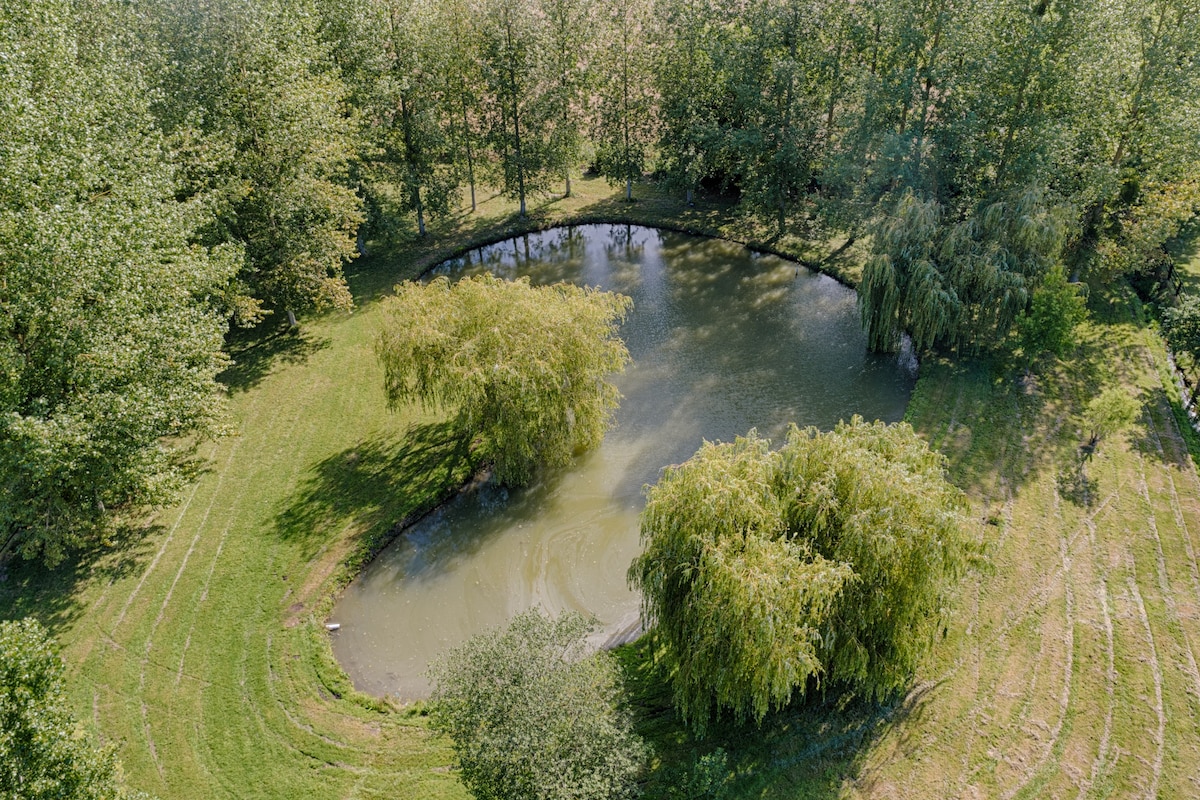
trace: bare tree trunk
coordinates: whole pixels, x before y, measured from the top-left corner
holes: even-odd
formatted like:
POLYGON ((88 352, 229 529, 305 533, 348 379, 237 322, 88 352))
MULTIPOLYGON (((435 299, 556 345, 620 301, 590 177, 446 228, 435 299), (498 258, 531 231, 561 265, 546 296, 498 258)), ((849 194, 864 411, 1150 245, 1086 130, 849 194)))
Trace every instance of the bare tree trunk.
POLYGON ((512 111, 514 127, 514 143, 517 172, 519 203, 519 215, 523 218, 527 215, 524 168, 520 129, 519 110, 519 101, 517 91, 517 81, 512 56, 513 41, 512 20, 505 18, 505 31, 509 54, 508 69, 510 89, 512 101, 512 111))
POLYGON ((473 153, 471 145, 467 103, 465 95, 461 97, 462 102, 463 122, 463 139, 466 152, 472 212, 477 210, 473 153))
POLYGON ((418 235, 423 238, 426 232, 417 166, 418 155, 415 151, 412 130, 411 110, 402 93, 400 99, 403 138, 405 149, 405 158, 414 209, 417 215, 418 235))
POLYGON ((629 99, 630 85, 629 72, 629 21, 626 15, 622 22, 622 129, 626 175, 626 202, 632 202, 632 188, 633 176, 632 171, 629 99))

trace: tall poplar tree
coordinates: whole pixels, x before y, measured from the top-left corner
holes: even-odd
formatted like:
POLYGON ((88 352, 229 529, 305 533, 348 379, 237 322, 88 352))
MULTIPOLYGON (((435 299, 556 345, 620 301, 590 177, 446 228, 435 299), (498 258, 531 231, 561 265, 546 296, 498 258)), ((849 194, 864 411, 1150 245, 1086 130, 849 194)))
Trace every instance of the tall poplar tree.
POLYGON ((546 56, 544 62, 548 109, 549 145, 552 163, 563 175, 565 196, 571 196, 571 172, 578 167, 584 141, 584 123, 595 55, 596 23, 595 5, 585 0, 541 0, 541 6, 546 22, 546 56))
POLYGON ((654 38, 652 34, 653 6, 651 0, 614 0, 606 6, 605 37, 600 68, 599 109, 597 132, 597 162, 601 172, 611 180, 624 182, 626 200, 632 200, 632 185, 643 173, 649 148, 654 140, 656 125, 656 106, 653 90, 654 38))
POLYGON ((813 163, 823 98, 813 77, 818 74, 819 55, 813 48, 813 33, 818 27, 811 4, 797 0, 765 0, 753 8, 749 15, 751 32, 740 51, 741 68, 736 73, 735 91, 741 99, 743 127, 736 135, 733 149, 738 153, 742 192, 747 201, 775 216, 778 234, 783 235, 789 211, 805 191, 814 170, 813 163))
POLYGON ((720 125, 724 75, 721 70, 727 20, 721 18, 712 0, 665 0, 655 5, 659 16, 656 28, 659 40, 655 71, 656 87, 660 100, 659 169, 673 188, 683 191, 687 204, 693 204, 695 193, 702 181, 718 174, 720 125))
POLYGON ((299 311, 349 307, 353 303, 343 276, 343 265, 355 255, 355 233, 362 220, 361 202, 348 185, 348 162, 355 153, 354 129, 342 106, 347 92, 326 45, 318 39, 315 11, 302 0, 264 0, 250 4, 218 0, 199 5, 181 0, 150 0, 147 44, 159 55, 154 69, 161 78, 161 101, 154 106, 160 122, 179 144, 177 155, 188 181, 185 191, 211 205, 217 221, 203 232, 205 243, 232 243, 245 249, 246 264, 232 293, 239 300, 232 305, 240 322, 253 323, 262 317, 264 307, 287 312, 290 322, 299 311))
POLYGON ((1079 267, 1091 261, 1095 252, 1101 256, 1094 262, 1108 274, 1139 269, 1147 262, 1163 262, 1162 244, 1200 207, 1200 84, 1200 38, 1194 34, 1200 23, 1200 3, 1195 0, 1124 0, 1097 8, 1087 42, 1091 56, 1076 85, 1084 112, 1076 121, 1082 157, 1075 169, 1087 179, 1080 205, 1084 209, 1082 234, 1074 251, 1079 267))
POLYGON ((436 57, 430 24, 435 21, 434 6, 421 0, 384 0, 384 41, 389 66, 380 91, 381 106, 374 116, 382 152, 378 165, 383 181, 390 179, 401 187, 407 209, 415 215, 419 236, 426 236, 426 209, 436 214, 447 214, 457 186, 457 176, 453 168, 451 131, 440 113, 446 76, 437 69, 446 63, 436 57))
POLYGON ((435 4, 429 34, 432 38, 430 47, 442 85, 441 98, 441 118, 450 138, 459 175, 467 180, 472 212, 477 208, 476 190, 480 143, 481 92, 482 76, 479 48, 479 21, 469 0, 445 0, 435 4))
POLYGON ((547 119, 551 114, 540 67, 545 53, 545 19, 539 8, 527 0, 485 0, 479 26, 482 73, 488 92, 485 108, 491 145, 499 156, 500 166, 499 182, 506 195, 519 201, 519 215, 526 216, 528 194, 548 189, 554 164, 548 141, 547 119))

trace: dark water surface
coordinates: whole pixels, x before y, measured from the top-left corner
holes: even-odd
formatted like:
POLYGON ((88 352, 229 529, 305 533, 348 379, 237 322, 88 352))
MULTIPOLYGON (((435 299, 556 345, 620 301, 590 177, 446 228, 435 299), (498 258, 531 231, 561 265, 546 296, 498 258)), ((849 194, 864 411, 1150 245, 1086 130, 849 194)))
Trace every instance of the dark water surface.
POLYGON ((571 470, 514 493, 488 486, 465 495, 421 521, 386 550, 347 588, 330 619, 342 625, 332 638, 335 653, 359 690, 419 699, 429 691, 423 673, 431 659, 475 633, 498 625, 535 604, 553 613, 570 608, 596 616, 601 626, 598 642, 621 639, 637 627, 639 597, 626 586, 626 569, 640 550, 637 525, 645 484, 654 482, 663 466, 685 461, 704 440, 727 441, 754 428, 778 441, 790 422, 827 429, 854 414, 890 422, 901 419, 916 376, 911 358, 868 354, 853 292, 831 279, 734 244, 634 226, 588 225, 533 234, 478 250, 436 270, 451 277, 488 270, 506 278, 528 275, 535 284, 570 281, 620 292, 633 297, 634 306, 621 331, 634 361, 616 381, 624 396, 614 425, 599 448, 579 459, 571 470))

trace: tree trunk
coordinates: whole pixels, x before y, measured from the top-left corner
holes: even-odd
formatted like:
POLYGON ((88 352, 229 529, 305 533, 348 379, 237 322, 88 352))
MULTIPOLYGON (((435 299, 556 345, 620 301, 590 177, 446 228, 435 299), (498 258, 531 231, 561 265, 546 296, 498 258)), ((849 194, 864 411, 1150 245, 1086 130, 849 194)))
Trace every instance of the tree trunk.
POLYGON ((286 310, 286 314, 289 326, 292 329, 296 328, 298 324, 295 314, 293 310, 289 308, 286 310))
POLYGON ((693 192, 692 188, 686 188, 685 199, 686 205, 693 208, 695 204, 693 192))
POLYGON ((1017 95, 1010 118, 1008 128, 1002 146, 997 172, 996 183, 1001 185, 1007 168, 1020 116, 1024 109, 1025 96, 1028 85, 1033 62, 1032 58, 1026 60, 1023 66, 1017 95))
POLYGON ((629 31, 628 8, 626 8, 626 15, 622 20, 622 125, 623 151, 626 173, 626 202, 632 202, 632 185, 633 177, 632 170, 629 98, 630 89, 629 66, 629 31))
POLYGON ((918 127, 915 152, 914 177, 919 183, 922 169, 923 150, 928 127, 931 120, 930 105, 934 80, 933 71, 938 56, 944 21, 942 16, 944 8, 940 5, 936 16, 933 40, 928 52, 922 84, 921 107, 917 123, 918 127))
POLYGON ((463 126, 463 139, 466 152, 471 202, 471 209, 473 213, 477 210, 473 154, 471 145, 467 103, 465 95, 462 98, 463 126))
POLYGON ((13 531, 5 540, 2 546, 0 546, 0 565, 2 565, 9 557, 13 547, 18 540, 18 531, 13 531))
POLYGON ((841 73, 841 60, 844 46, 845 26, 844 20, 839 29, 839 38, 837 48, 835 53, 829 100, 825 120, 826 138, 825 144, 828 149, 834 137, 833 126, 836 105, 839 93, 841 73))
POLYGON ((514 146, 518 185, 519 207, 519 217, 526 218, 526 200, 524 166, 521 139, 519 113, 519 102, 515 67, 512 54, 514 45, 511 19, 505 19, 505 30, 509 56, 508 69, 514 128, 514 146))
POLYGON ((1157 51, 1163 35, 1167 13, 1167 8, 1165 2, 1160 8, 1160 12, 1150 46, 1143 49, 1144 54, 1139 67, 1137 84, 1131 101, 1126 123, 1122 128, 1117 147, 1110 165, 1115 169, 1119 168, 1126 154, 1126 149, 1130 145, 1142 111, 1142 98, 1152 69, 1155 65, 1151 63, 1149 54, 1157 51))
POLYGON ((414 187, 414 193, 418 227, 418 233, 421 238, 425 237, 427 232, 423 211, 423 205, 420 193, 420 186, 414 187))
POLYGON ((417 215, 418 235, 423 238, 426 233, 420 189, 420 178, 418 166, 420 159, 415 147, 412 131, 411 109, 402 93, 400 99, 403 138, 405 149, 405 159, 408 175, 408 181, 411 191, 413 207, 417 215))
MULTIPOLYGON (((791 128, 795 86, 795 75, 793 67, 789 67, 786 90, 784 94, 781 127, 776 145, 776 149, 787 147, 792 135, 791 128)), ((778 206, 778 235, 782 238, 786 229, 787 205, 787 180, 794 178, 795 164, 790 164, 787 173, 780 169, 777 178, 778 206)), ((800 28, 800 21, 794 12, 792 23, 793 30, 788 42, 788 52, 793 65, 797 60, 797 38, 800 28)))

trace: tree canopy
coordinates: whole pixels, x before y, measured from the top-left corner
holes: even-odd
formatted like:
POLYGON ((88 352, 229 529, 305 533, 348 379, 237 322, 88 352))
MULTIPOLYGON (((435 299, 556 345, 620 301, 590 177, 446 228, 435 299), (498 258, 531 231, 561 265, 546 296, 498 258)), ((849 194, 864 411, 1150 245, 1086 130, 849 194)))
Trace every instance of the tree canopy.
POLYGON ((726 444, 705 443, 690 461, 669 469, 650 491, 642 520, 643 554, 630 566, 629 579, 643 594, 643 616, 662 646, 678 709, 694 728, 702 732, 713 715, 727 709, 737 717, 758 719, 819 684, 844 687, 870 698, 884 699, 903 687, 940 627, 949 590, 972 556, 964 525, 965 497, 944 479, 944 458, 928 449, 907 424, 865 423, 858 417, 828 433, 792 427, 783 446, 774 452, 755 432, 726 444))
POLYGON ((1093 447, 1102 439, 1119 433, 1134 423, 1141 406, 1123 387, 1113 386, 1105 389, 1088 402, 1084 410, 1084 421, 1089 434, 1088 446, 1093 447))
POLYGON ((165 440, 212 432, 220 405, 211 392, 225 323, 256 324, 270 311, 293 314, 353 305, 343 268, 369 238, 402 236, 454 211, 462 188, 482 180, 519 201, 568 187, 582 164, 627 186, 647 171, 691 202, 698 191, 722 192, 774 235, 862 242, 861 314, 871 348, 894 349, 909 335, 916 347, 986 351, 1018 343, 1025 351, 1067 348, 1078 299, 1060 285, 1169 271, 1168 244, 1200 210, 1200 17, 1200 0, 988 0, 970 5, 910 0, 814 5, 791 0, 757 0, 732 6, 704 0, 624 0, 603 6, 572 0, 258 0, 243 2, 5 0, 0 9, 0 266, 0 549, 59 557, 71 543, 93 539, 114 506, 159 502, 177 481, 165 440))
POLYGON ((252 3, 217 1, 203 5, 175 0, 157 0, 146 5, 146 43, 161 95, 153 107, 160 126, 170 137, 184 178, 179 193, 206 205, 214 212, 210 223, 197 232, 200 242, 237 248, 245 255, 242 268, 226 290, 226 302, 239 324, 254 324, 269 310, 296 312, 350 307, 353 303, 343 275, 344 264, 355 256, 355 233, 362 220, 361 201, 347 184, 349 162, 355 154, 354 126, 343 108, 348 91, 326 44, 316 35, 314 10, 303 0, 258 0, 252 3))
POLYGON ((649 752, 635 732, 623 701, 622 681, 614 658, 606 652, 588 654, 584 639, 592 624, 578 614, 567 614, 551 620, 535 610, 518 615, 506 630, 477 635, 436 662, 430 671, 435 683, 431 716, 434 728, 450 737, 465 786, 478 800, 619 800, 637 795, 637 782, 649 752))
POLYGON ((128 796, 118 782, 119 766, 111 750, 98 748, 78 729, 64 694, 63 664, 46 632, 36 620, 28 618, 22 621, 0 621, 0 796, 30 800, 117 800, 128 796))
POLYGON ((180 472, 165 438, 215 432, 223 408, 214 378, 227 362, 221 351, 226 324, 216 300, 239 266, 236 252, 206 249, 191 242, 192 233, 206 218, 203 207, 175 200, 176 176, 146 103, 147 87, 113 23, 117 12, 102 3, 91 9, 56 0, 27 0, 0 4, 0 234, 0 555, 15 549, 55 564, 69 548, 96 540, 108 523, 107 508, 164 501, 178 482, 180 472))
POLYGON ((1171 348, 1177 351, 1190 353, 1193 358, 1200 358, 1200 297, 1193 295, 1185 295, 1177 306, 1167 308, 1163 311, 1162 328, 1164 337, 1171 348))
POLYGON ((493 466, 496 479, 511 486, 529 482, 538 466, 554 468, 566 465, 575 453, 599 444, 620 396, 608 377, 622 369, 630 357, 616 330, 631 302, 622 295, 562 283, 544 287, 532 287, 527 279, 509 282, 490 275, 465 278, 453 284, 442 276, 427 282, 398 285, 395 296, 386 300, 384 326, 376 345, 385 369, 385 388, 390 404, 417 401, 427 406, 450 410, 460 433, 475 444, 479 458, 493 466))

